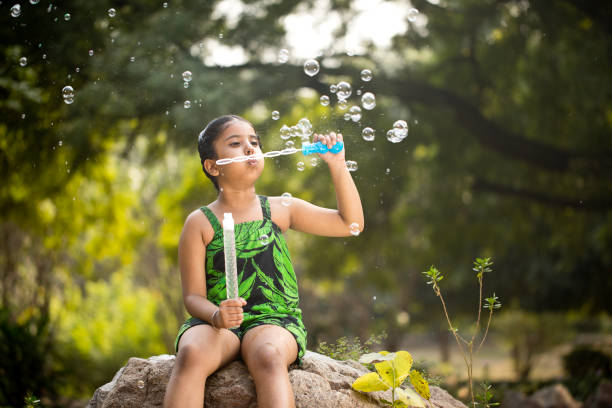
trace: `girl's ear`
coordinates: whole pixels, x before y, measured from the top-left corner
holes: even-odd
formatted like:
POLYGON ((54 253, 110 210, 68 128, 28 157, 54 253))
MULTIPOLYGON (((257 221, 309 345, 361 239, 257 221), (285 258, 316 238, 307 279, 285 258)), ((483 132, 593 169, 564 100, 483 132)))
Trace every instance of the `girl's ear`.
POLYGON ((203 166, 207 173, 211 175, 212 176, 218 176, 219 174, 219 169, 217 165, 216 164, 215 160, 211 159, 205 159, 203 166))

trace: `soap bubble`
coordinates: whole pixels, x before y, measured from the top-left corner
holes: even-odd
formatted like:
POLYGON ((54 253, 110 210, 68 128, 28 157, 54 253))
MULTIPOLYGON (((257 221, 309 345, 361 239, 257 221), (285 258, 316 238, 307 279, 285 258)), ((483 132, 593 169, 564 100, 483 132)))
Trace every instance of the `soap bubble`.
POLYGON ((133 56, 130 57, 130 62, 134 62, 135 61, 135 57, 133 56))
POLYGON ((108 16, 112 18, 116 16, 116 10, 114 8, 110 8, 108 11, 108 16))
POLYGON ((139 389, 143 389, 145 385, 144 381, 143 380, 139 380, 137 384, 137 386, 139 389))
POLYGON ((278 62, 282 64, 286 63, 288 61, 289 57, 289 51, 286 49, 282 49, 279 51, 278 58, 278 62))
POLYGON ((391 171, 390 168, 386 168, 385 173, 386 175, 390 174, 391 171))
POLYGON ((303 162, 299 161, 297 164, 297 170, 299 171, 303 171, 305 168, 305 164, 303 162))
POLYGON ((280 116, 279 112, 275 110, 276 111, 272 111, 271 116, 273 120, 277 120, 281 117, 280 116))
POLYGON ((332 84, 331 86, 330 84, 330 93, 336 93, 337 91, 337 86, 336 84, 332 84))
POLYGON ((163 8, 167 8, 168 7, 168 3, 166 2, 165 2, 162 4, 163 8))
POLYGON ((350 84, 348 82, 342 81, 337 84, 337 93, 338 99, 345 100, 349 98, 352 92, 352 88, 350 84))
POLYGON ((341 110, 345 110, 348 106, 348 102, 346 100, 342 99, 338 101, 338 106, 341 110))
POLYGON ((354 236, 358 236, 360 233, 360 227, 358 223, 351 223, 349 227, 350 233, 354 236))
POLYGON ((313 129, 313 127, 310 121, 306 118, 303 118, 298 121, 298 127, 301 127, 302 132, 300 132, 304 135, 309 136, 313 133, 312 127, 313 129))
POLYGON ((290 206, 292 202, 292 196, 290 193, 286 192, 281 195, 281 202, 283 206, 290 206))
POLYGON ((25 67, 27 64, 27 58, 25 57, 21 57, 19 61, 19 63, 21 67, 25 67))
POLYGON ((375 130, 370 127, 365 127, 362 131, 362 136, 364 140, 369 141, 373 141, 375 138, 375 130))
POLYGON ((312 167, 316 167, 318 165, 319 161, 319 159, 315 157, 313 157, 312 159, 311 157, 310 163, 312 167))
POLYGON ((396 132, 392 129, 390 131, 389 129, 386 135, 387 139, 387 140, 393 143, 398 143, 402 140, 403 140, 402 138, 397 136, 396 132))
POLYGON ((408 126, 406 121, 402 120, 397 120, 393 125, 393 130, 395 131, 396 135, 402 139, 406 137, 408 134, 408 126))
POLYGON ((290 136, 290 128, 286 125, 284 123, 280 129, 280 135, 281 139, 285 140, 289 138, 290 136))
POLYGON ((349 171, 353 172, 357 170, 358 169, 358 165, 356 161, 353 161, 350 160, 346 161, 346 166, 349 171))
POLYGON ((182 77, 185 82, 190 82, 192 79, 192 75, 191 71, 187 71, 189 70, 182 72, 182 77))
POLYGON ((319 64, 317 60, 313 59, 308 59, 304 64, 304 71, 308 76, 312 77, 316 75, 319 71, 319 64))
POLYGON ((263 245, 268 245, 270 241, 269 236, 266 234, 262 234, 259 238, 260 243, 263 245))
POLYGON ((372 71, 368 69, 365 69, 361 71, 361 77, 362 81, 367 82, 369 82, 372 78, 372 71))
POLYGON ((330 104, 330 100, 329 96, 325 95, 322 95, 320 98, 320 102, 322 106, 328 106, 330 104))
POLYGON ((95 50, 91 49, 88 51, 88 55, 90 56, 93 56, 94 55, 94 51, 95 50))
POLYGON ((184 82, 183 84, 184 88, 188 88, 189 86, 189 82, 184 82))
POLYGON ((350 119, 354 122, 358 122, 361 118, 362 117, 361 108, 358 106, 351 106, 350 110, 349 108, 350 119))
POLYGON ((67 21, 69 21, 71 19, 71 15, 68 13, 67 12, 64 16, 64 20, 67 21))
POLYGON ((348 113, 344 113, 343 118, 345 121, 349 121, 351 119, 351 115, 347 112, 348 113))
POLYGON ((66 104, 72 104, 74 100, 74 89, 70 86, 65 86, 62 90, 62 96, 66 104))
POLYGON ((290 132, 289 133, 291 137, 296 137, 301 133, 301 129, 296 125, 294 125, 289 128, 290 132))
POLYGON ((219 39, 223 39, 224 37, 223 33, 219 33, 218 36, 219 39))
POLYGON ((184 103, 184 107, 185 109, 189 109, 191 106, 191 102, 188 100, 187 99, 184 103))
POLYGON ((359 89, 356 91, 356 95, 360 96, 362 93, 362 91, 363 90, 359 89))
POLYGON ((370 110, 374 109, 376 105, 376 101, 375 96, 374 94, 370 92, 365 92, 367 93, 364 93, 361 99, 362 105, 364 109, 370 110))
POLYGON ((10 10, 11 14, 12 17, 16 18, 20 16, 21 14, 21 8, 20 4, 16 4, 12 6, 10 10))
POLYGON ((419 16, 419 10, 415 8, 411 8, 408 12, 408 20, 411 22, 415 22, 417 19, 418 14, 419 16))
POLYGON ((295 142, 292 140, 287 140, 285 144, 286 147, 289 148, 293 148, 295 146, 295 142))
POLYGON ((30 4, 34 5, 38 4, 40 0, 30 0, 30 4))

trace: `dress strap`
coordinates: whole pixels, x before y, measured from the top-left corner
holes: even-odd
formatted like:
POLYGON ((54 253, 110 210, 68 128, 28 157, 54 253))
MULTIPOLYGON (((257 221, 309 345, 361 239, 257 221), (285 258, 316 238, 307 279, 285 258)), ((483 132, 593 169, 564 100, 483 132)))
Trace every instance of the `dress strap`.
POLYGON ((220 223, 215 214, 206 206, 202 206, 199 210, 203 211, 210 223, 215 233, 223 231, 220 223))
POLYGON ((271 214, 270 205, 268 200, 266 196, 258 195, 261 204, 263 217, 266 220, 271 220, 271 214))

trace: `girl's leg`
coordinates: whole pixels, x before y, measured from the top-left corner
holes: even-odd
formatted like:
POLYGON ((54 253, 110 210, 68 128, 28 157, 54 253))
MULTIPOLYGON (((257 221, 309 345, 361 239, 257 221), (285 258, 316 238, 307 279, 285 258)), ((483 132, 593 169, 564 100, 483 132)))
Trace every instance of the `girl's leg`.
POLYGON ((257 394, 258 408, 295 408, 295 401, 293 392, 288 375, 288 366, 296 360, 298 351, 296 340, 289 331, 281 327, 273 325, 261 325, 250 330, 243 336, 241 351, 242 356, 254 380, 257 394))
POLYGON ((204 403, 204 389, 206 378, 220 368, 239 357, 240 341, 236 335, 230 331, 225 329, 217 330, 208 325, 202 324, 187 329, 181 337, 179 342, 177 358, 167 387, 164 402, 164 408, 184 408, 193 407, 202 408, 204 403))

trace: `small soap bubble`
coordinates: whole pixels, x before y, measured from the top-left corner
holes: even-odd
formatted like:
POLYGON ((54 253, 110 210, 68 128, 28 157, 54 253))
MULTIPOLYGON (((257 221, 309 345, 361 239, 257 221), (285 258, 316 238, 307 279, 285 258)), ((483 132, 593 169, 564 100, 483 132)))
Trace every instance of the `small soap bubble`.
POLYGON ((350 84, 348 82, 342 81, 337 84, 337 93, 338 99, 345 100, 349 98, 352 92, 352 88, 350 84))
POLYGON ((184 103, 184 107, 185 109, 189 109, 191 106, 191 102, 188 100, 187 99, 184 103))
POLYGON ((70 21, 71 17, 72 16, 68 13, 65 13, 64 18, 65 21, 70 21))
POLYGON ((305 169, 305 165, 302 161, 298 162, 296 166, 298 171, 303 171, 305 169))
POLYGON ((360 96, 362 93, 362 91, 363 90, 359 89, 356 91, 356 95, 360 96))
POLYGON ((393 130, 395 131, 396 135, 402 139, 406 137, 408 134, 408 126, 406 121, 402 120, 397 120, 393 125, 393 130))
POLYGON ((260 243, 263 245, 268 245, 270 241, 269 236, 266 234, 262 234, 259 238, 260 243))
POLYGON ((331 86, 330 84, 330 93, 336 93, 337 91, 337 86, 336 84, 332 84, 331 86))
POLYGON ((362 138, 367 141, 373 141, 375 138, 375 130, 370 127, 365 127, 362 131, 362 138))
POLYGON ((295 142, 292 140, 287 140, 285 144, 286 147, 289 148, 293 148, 295 146, 295 142))
POLYGON ((45 55, 44 53, 42 56, 43 59, 46 59, 47 57, 46 53, 45 55))
POLYGON ((30 0, 30 4, 34 5, 38 4, 40 0, 30 0))
POLYGON ((318 165, 319 161, 319 159, 315 157, 313 157, 312 159, 311 157, 310 163, 312 167, 316 167, 318 165))
POLYGON ((95 50, 91 49, 88 51, 88 55, 90 56, 93 56, 94 55, 94 51, 95 50))
POLYGON ((279 112, 275 110, 276 111, 272 111, 271 116, 273 120, 277 120, 281 117, 280 116, 279 112))
POLYGON ((137 387, 140 389, 143 389, 145 385, 144 381, 143 380, 139 380, 137 383, 137 387))
POLYGON ((280 129, 280 135, 281 139, 285 140, 289 138, 291 135, 291 129, 286 125, 284 123, 280 129))
POLYGON ((373 296, 372 299, 374 301, 376 301, 377 297, 375 296, 373 296))
POLYGON ((322 95, 320 98, 320 102, 322 106, 328 106, 330 104, 330 100, 329 96, 325 95, 322 95))
POLYGON ((79 73, 80 72, 80 68, 78 67, 76 67, 75 70, 75 72, 79 73))
POLYGON ((134 62, 135 61, 135 57, 133 56, 130 57, 130 62, 134 62))
POLYGON ((372 71, 368 69, 365 69, 361 71, 361 77, 362 81, 367 82, 369 82, 372 78, 372 71))
POLYGON ((348 102, 346 100, 342 99, 338 101, 338 106, 341 110, 345 110, 348 106, 348 102))
POLYGON ((386 175, 390 174, 391 171, 390 168, 386 168, 385 173, 386 175))
POLYGON ((353 172, 357 170, 358 169, 358 165, 356 161, 349 160, 347 161, 346 162, 346 166, 349 171, 353 172))
POLYGON ((10 10, 11 14, 12 17, 16 18, 20 16, 21 14, 21 8, 20 4, 16 4, 12 6, 10 10))
POLYGON ((419 14, 419 10, 415 8, 411 8, 408 12, 408 19, 410 22, 414 22, 416 21, 419 14))
POLYGON ((114 18, 116 15, 116 10, 114 8, 110 8, 108 11, 108 16, 112 18, 114 18))
POLYGON ((27 58, 25 57, 21 57, 19 61, 19 63, 21 67, 25 67, 27 64, 27 58))
POLYGON ((63 141, 61 139, 59 142, 58 140, 58 145, 61 147, 63 145, 63 141))
POLYGON ((223 33, 219 33, 218 36, 219 39, 223 39, 224 37, 223 33))
POLYGON ((353 122, 358 122, 361 118, 362 117, 361 108, 358 106, 351 106, 349 110, 350 118, 353 122))
POLYGON ((365 92, 367 93, 364 93, 361 99, 362 104, 363 108, 367 110, 371 110, 375 108, 376 104, 376 100, 374 94, 370 92, 365 92))
POLYGON ((167 8, 168 7, 168 3, 166 2, 165 2, 162 4, 163 8, 167 8))
POLYGON ((386 136, 388 141, 392 142, 393 143, 398 143, 403 139, 396 135, 396 132, 392 129, 390 130, 388 130, 386 136))
POLYGON ((189 82, 184 82, 183 84, 184 88, 188 88, 189 86, 189 82))
POLYGON ((21 114, 21 119, 25 119, 26 118, 26 114, 24 113, 21 114))
POLYGON ((286 49, 282 49, 279 51, 278 58, 278 62, 282 64, 286 63, 288 61, 289 57, 289 51, 286 49))
POLYGON ((312 77, 316 75, 319 71, 319 64, 317 60, 313 59, 308 59, 304 64, 304 71, 308 76, 312 77))
POLYGON ((348 113, 344 113, 343 118, 345 121, 349 121, 351 119, 351 115, 347 112, 348 113))
POLYGON ((360 233, 360 227, 358 223, 351 223, 349 227, 350 231, 350 233, 354 236, 358 236, 360 233))
POLYGON ((289 128, 289 133, 291 137, 296 137, 301 134, 301 129, 296 125, 294 125, 289 128))
POLYGON ((290 206, 292 202, 292 196, 290 193, 286 192, 281 195, 281 202, 283 206, 290 206))
POLYGON ((66 104, 72 104, 74 100, 74 89, 70 86, 65 86, 62 90, 62 95, 63 99, 66 104))
POLYGON ((182 73, 182 77, 185 82, 190 82, 192 79, 192 75, 191 71, 187 70, 182 73))
POLYGON ((298 121, 298 127, 302 129, 301 130, 302 135, 306 136, 310 136, 313 132, 313 127, 310 121, 306 118, 303 118, 298 121))

